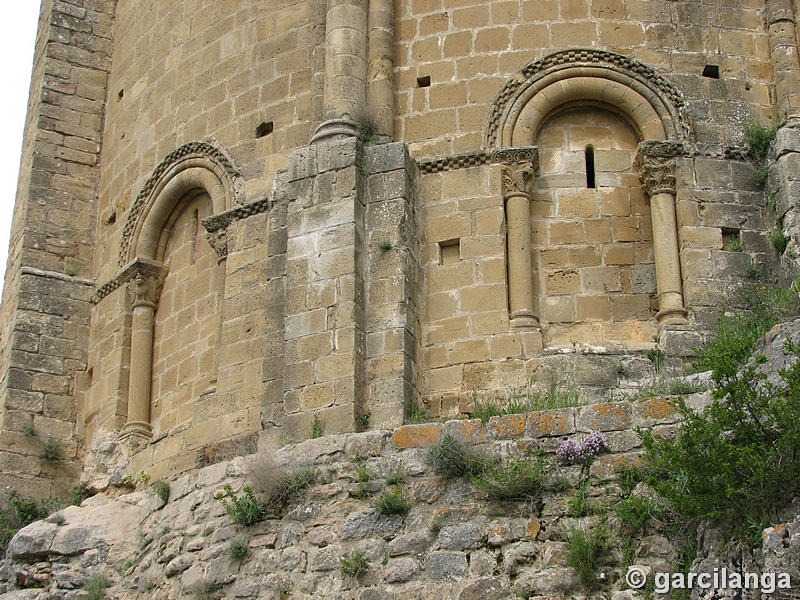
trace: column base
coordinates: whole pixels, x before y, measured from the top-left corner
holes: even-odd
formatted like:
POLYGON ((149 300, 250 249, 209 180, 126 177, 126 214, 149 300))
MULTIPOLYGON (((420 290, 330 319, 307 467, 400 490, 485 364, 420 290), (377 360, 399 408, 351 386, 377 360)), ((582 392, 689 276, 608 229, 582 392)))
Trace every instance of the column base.
POLYGON ((349 119, 329 119, 320 124, 313 135, 310 143, 314 144, 335 139, 339 139, 349 137, 357 137, 359 129, 358 123, 349 119))
POLYGON ((659 311, 656 316, 656 319, 661 326, 665 325, 684 324, 688 322, 687 315, 688 317, 688 312, 685 308, 679 307, 675 307, 671 308, 666 308, 659 311))
POLYGON ((531 311, 518 311, 510 315, 510 326, 515 329, 525 328, 540 329, 541 327, 539 320, 531 311))
POLYGON ((128 421, 125 425, 119 435, 119 440, 126 440, 131 439, 137 441, 149 441, 152 436, 152 430, 150 425, 148 422, 138 421, 128 421))

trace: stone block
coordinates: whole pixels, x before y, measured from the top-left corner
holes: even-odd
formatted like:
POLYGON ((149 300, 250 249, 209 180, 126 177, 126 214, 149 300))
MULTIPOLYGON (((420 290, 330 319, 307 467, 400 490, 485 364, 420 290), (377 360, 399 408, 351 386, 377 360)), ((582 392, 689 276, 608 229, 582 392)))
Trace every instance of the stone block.
POLYGON ((435 423, 427 423, 429 424, 411 425, 405 425, 397 428, 393 433, 392 439, 395 448, 399 449, 423 447, 428 447, 438 443, 441 433, 441 424, 435 423))

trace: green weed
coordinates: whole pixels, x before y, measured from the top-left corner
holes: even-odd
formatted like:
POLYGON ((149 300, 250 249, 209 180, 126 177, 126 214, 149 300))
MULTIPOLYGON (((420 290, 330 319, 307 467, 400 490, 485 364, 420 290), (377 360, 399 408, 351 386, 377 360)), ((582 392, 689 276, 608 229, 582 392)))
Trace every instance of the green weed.
POLYGON ((366 556, 364 552, 353 551, 348 554, 341 555, 341 574, 347 577, 357 578, 368 570, 371 560, 366 556))

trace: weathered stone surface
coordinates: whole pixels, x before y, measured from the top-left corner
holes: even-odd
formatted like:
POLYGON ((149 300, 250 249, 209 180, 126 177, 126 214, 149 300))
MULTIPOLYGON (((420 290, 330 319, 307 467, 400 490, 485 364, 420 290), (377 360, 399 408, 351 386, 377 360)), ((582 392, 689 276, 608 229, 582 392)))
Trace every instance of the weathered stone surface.
POLYGON ((398 532, 402 526, 402 518, 398 516, 381 516, 374 510, 370 510, 352 513, 345 519, 342 529, 342 539, 346 540, 351 539, 362 539, 368 537, 375 536, 387 538, 392 536, 398 532))
POLYGON ((467 570, 467 561, 466 554, 459 552, 438 551, 429 553, 424 562, 425 568, 431 578, 435 580, 451 579, 458 579, 464 576, 467 570))
POLYGON ((475 549, 481 546, 481 535, 478 529, 472 523, 459 524, 461 525, 447 526, 443 527, 439 533, 438 541, 441 548, 453 550, 468 550, 475 549))
POLYGON ((419 569, 419 564, 417 560, 412 558, 401 558, 389 562, 386 568, 384 577, 387 583, 400 583, 408 581, 413 578, 419 569))

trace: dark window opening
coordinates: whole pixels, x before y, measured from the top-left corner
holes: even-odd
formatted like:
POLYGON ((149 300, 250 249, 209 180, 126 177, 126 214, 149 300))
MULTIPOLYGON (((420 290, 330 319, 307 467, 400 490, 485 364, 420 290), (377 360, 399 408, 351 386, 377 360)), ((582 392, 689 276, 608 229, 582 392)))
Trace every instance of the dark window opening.
POLYGON ((587 147, 585 151, 586 173, 586 184, 587 188, 596 188, 595 166, 594 157, 594 151, 592 147, 587 147))
POLYGON ((440 247, 440 264, 453 264, 460 261, 460 239, 453 239, 451 240, 443 241, 439 243, 440 247))
POLYGON ((429 87, 431 83, 431 78, 432 77, 428 76, 417 77, 417 83, 418 87, 429 87))
POLYGON ((256 132, 256 137, 259 138, 264 137, 272 133, 274 127, 273 122, 263 122, 257 127, 256 132))
POLYGON ((124 89, 120 89, 118 93, 118 100, 122 100, 124 96, 124 89))
POLYGON ((731 228, 725 228, 721 228, 723 245, 722 249, 726 251, 741 252, 742 248, 741 233, 739 229, 731 228))
POLYGON ((702 75, 704 77, 715 79, 719 79, 720 74, 718 65, 705 65, 702 75))

